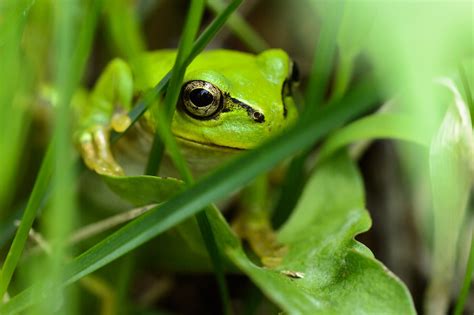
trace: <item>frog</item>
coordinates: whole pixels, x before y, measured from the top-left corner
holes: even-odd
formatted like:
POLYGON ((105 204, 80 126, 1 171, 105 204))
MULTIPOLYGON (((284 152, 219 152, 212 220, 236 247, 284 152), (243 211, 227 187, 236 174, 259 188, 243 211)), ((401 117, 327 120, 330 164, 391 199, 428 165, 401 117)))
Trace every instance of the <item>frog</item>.
MULTIPOLYGON (((297 120, 298 112, 293 95, 299 80, 298 66, 283 49, 269 49, 258 54, 222 49, 203 51, 190 63, 185 73, 176 109, 172 117, 170 128, 191 170, 196 177, 202 176, 239 153, 254 148, 288 128, 297 120)), ((97 173, 110 176, 119 176, 130 173, 130 166, 125 173, 124 168, 132 164, 145 165, 156 130, 156 111, 150 109, 129 129, 131 121, 127 114, 131 110, 134 100, 157 84, 172 68, 177 56, 176 50, 159 50, 146 53, 129 62, 116 58, 108 64, 90 93, 84 92, 76 110, 79 118, 74 137, 85 165, 97 173), (111 131, 122 132, 128 129, 127 134, 112 147, 109 138, 111 131)), ((279 244, 271 226, 263 195, 265 191, 266 179, 260 176, 250 188, 245 189, 247 197, 243 198, 244 209, 236 217, 232 225, 236 234, 247 241, 266 267, 276 266, 285 253, 285 247, 279 244)), ((179 177, 170 160, 166 158, 157 176, 169 177, 179 177)), ((154 106, 160 106, 161 98, 154 106)))
MULTIPOLYGON (((217 49, 202 52, 187 66, 176 110, 171 121, 171 129, 193 173, 198 177, 205 174, 236 154, 256 147, 271 137, 283 131, 295 121, 298 114, 293 95, 293 91, 299 80, 299 72, 296 64, 283 49, 269 49, 258 54, 254 54, 233 50, 217 49)), ((78 123, 74 134, 75 142, 87 167, 100 174, 109 175, 124 175, 123 166, 117 161, 116 156, 121 156, 125 164, 135 160, 142 164, 148 156, 156 126, 156 120, 151 110, 147 111, 133 129, 132 136, 119 142, 113 150, 109 140, 111 131, 122 132, 129 128, 131 121, 126 114, 131 110, 134 100, 148 90, 154 87, 172 68, 177 55, 176 50, 169 49, 147 52, 128 62, 118 58, 112 60, 105 68, 89 95, 77 108, 78 123)))

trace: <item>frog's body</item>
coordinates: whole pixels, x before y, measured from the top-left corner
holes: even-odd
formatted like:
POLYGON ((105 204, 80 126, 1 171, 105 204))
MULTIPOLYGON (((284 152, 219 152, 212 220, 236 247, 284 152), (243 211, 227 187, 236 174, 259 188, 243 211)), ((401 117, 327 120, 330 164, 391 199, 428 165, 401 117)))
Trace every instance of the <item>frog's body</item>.
MULTIPOLYGON (((236 152, 253 148, 273 135, 281 131, 296 119, 297 113, 291 94, 291 87, 297 74, 291 60, 283 50, 272 49, 256 55, 226 50, 207 51, 199 55, 188 67, 184 77, 184 83, 172 122, 171 129, 191 167, 199 174, 206 171, 236 152)), ((99 173, 112 174, 121 174, 121 168, 115 161, 109 148, 108 133, 110 129, 121 131, 129 125, 123 115, 131 108, 134 97, 155 86, 172 67, 177 53, 171 49, 147 53, 129 64, 117 58, 109 64, 91 93, 86 104, 81 104, 79 111, 80 121, 76 137, 86 164, 99 173)), ((134 132, 118 146, 117 150, 126 156, 128 160, 141 159, 145 161, 155 127, 154 117, 149 110, 144 116, 134 132)))
MULTIPOLYGON (((297 113, 291 92, 298 75, 295 65, 284 51, 275 49, 256 55, 226 50, 207 51, 197 56, 187 69, 179 98, 171 124, 171 128, 194 175, 200 176, 242 150, 252 149, 270 137, 282 131, 296 119, 297 113)), ((123 175, 122 165, 128 174, 142 173, 154 136, 156 123, 153 110, 147 112, 112 149, 109 143, 110 130, 125 131, 131 123, 126 114, 132 107, 133 99, 155 86, 173 66, 176 55, 175 51, 165 50, 147 53, 141 57, 128 63, 118 59, 113 60, 106 68, 91 92, 82 90, 76 94, 74 103, 79 119, 75 137, 86 165, 98 173, 112 175, 123 175)), ((246 206, 236 220, 234 226, 237 233, 247 240, 257 255, 261 256, 263 265, 272 267, 278 264, 285 252, 285 247, 278 243, 271 227, 264 194, 265 189, 254 189, 267 181, 257 180, 245 195, 257 195, 252 198, 244 198, 252 206, 246 206)), ((176 176, 169 160, 164 159, 159 176, 176 176)))

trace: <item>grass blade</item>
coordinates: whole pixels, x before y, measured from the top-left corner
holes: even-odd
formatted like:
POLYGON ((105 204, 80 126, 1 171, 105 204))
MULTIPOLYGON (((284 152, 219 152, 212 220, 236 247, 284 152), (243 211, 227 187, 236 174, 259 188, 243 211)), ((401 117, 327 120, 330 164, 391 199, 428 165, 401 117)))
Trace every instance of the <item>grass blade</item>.
POLYGON ((14 234, 17 228, 15 225, 15 221, 20 220, 22 215, 24 211, 24 207, 20 207, 22 208, 17 209, 8 216, 3 219, 0 223, 0 250, 9 241, 14 234))
MULTIPOLYGON (((146 174, 151 175, 157 174, 164 151, 165 144, 170 153, 173 161, 187 185, 193 184, 194 180, 185 160, 181 154, 170 128, 171 118, 175 110, 178 100, 181 86, 188 63, 186 62, 191 52, 192 44, 199 27, 205 5, 204 0, 196 0, 191 2, 191 5, 173 68, 169 84, 163 106, 157 106, 155 118, 157 122, 156 127, 156 132, 146 168, 146 174)), ((202 236, 213 265, 221 295, 223 310, 223 314, 230 314, 230 300, 228 294, 225 278, 222 258, 217 246, 212 228, 205 211, 197 214, 197 221, 202 236)))
POLYGON ((293 158, 287 170, 283 183, 280 188, 280 195, 272 216, 272 226, 276 229, 280 228, 288 218, 296 204, 304 188, 307 177, 305 170, 305 165, 308 155, 311 150, 309 149, 304 153, 302 153, 293 158))
POLYGON ((72 61, 69 61, 69 65, 71 70, 71 80, 70 84, 73 91, 77 86, 82 76, 83 70, 84 70, 92 47, 94 34, 96 29, 99 16, 105 0, 95 0, 90 2, 85 10, 88 10, 84 18, 81 22, 81 29, 78 35, 77 45, 74 50, 72 61))
MULTIPOLYGON (((114 1, 109 1, 107 7, 104 8, 107 19, 108 32, 113 42, 116 46, 117 54, 128 60, 135 58, 146 50, 146 46, 141 25, 138 16, 136 8, 135 9, 136 4, 127 0, 116 0, 114 1)), ((141 65, 139 64, 138 73, 142 73, 141 65)))
POLYGON ((0 76, 0 150, 2 157, 2 167, 0 171, 0 219, 4 219, 2 210, 8 207, 13 198, 14 178, 20 162, 20 152, 24 144, 27 129, 31 115, 27 109, 28 105, 20 101, 18 96, 30 95, 34 79, 28 71, 24 55, 20 53, 24 31, 33 1, 29 0, 8 0, 1 3, 0 8, 0 68, 5 75, 0 76))
MULTIPOLYGON (((199 37, 194 44, 190 54, 184 63, 187 65, 201 52, 220 30, 230 16, 237 8, 241 4, 243 0, 234 0, 229 4, 225 10, 221 12, 203 32, 199 37)), ((171 77, 171 70, 155 87, 155 88, 147 92, 137 103, 129 113, 129 116, 132 122, 132 126, 141 117, 148 108, 164 90, 167 86, 171 77)), ((118 140, 123 133, 119 133, 113 132, 111 136, 111 141, 114 142, 118 140)))
POLYGON ((474 232, 473 230, 471 240, 471 245, 470 252, 463 281, 463 285, 458 297, 453 314, 456 315, 461 315, 463 311, 465 303, 469 294, 469 290, 471 285, 474 271, 474 232))
MULTIPOLYGON (((161 127, 169 130, 172 114, 175 110, 176 104, 178 100, 180 88, 182 83, 187 64, 185 63, 191 52, 193 42, 198 30, 204 9, 204 0, 194 0, 191 4, 186 22, 178 49, 176 59, 173 67, 171 71, 171 75, 163 105, 159 105, 154 112, 157 120, 156 130, 161 127)), ((151 151, 148 160, 145 173, 148 175, 155 175, 158 171, 164 151, 163 146, 159 133, 156 133, 154 139, 151 151)), ((186 172, 180 162, 176 167, 183 172, 186 172)))
POLYGON ((311 73, 309 80, 305 97, 305 108, 316 108, 322 105, 327 87, 329 83, 330 74, 332 69, 333 61, 337 43, 334 39, 337 37, 343 13, 344 1, 338 0, 331 4, 332 8, 328 11, 329 17, 328 15, 322 25, 315 52, 311 73))
MULTIPOLYGON (((333 57, 337 44, 334 40, 338 32, 343 13, 343 0, 338 0, 331 4, 332 9, 327 12, 331 13, 323 23, 317 43, 317 48, 315 52, 311 74, 309 80, 305 97, 305 105, 303 109, 302 117, 313 117, 316 110, 321 106, 324 99, 325 92, 328 85, 333 62, 333 57)), ((291 163, 281 188, 281 193, 272 217, 272 223, 276 229, 288 218, 292 210, 295 206, 302 192, 307 177, 304 168, 308 155, 312 152, 310 147, 307 150, 294 157, 291 163)))
MULTIPOLYGON (((54 142, 52 156, 48 157, 54 162, 54 170, 51 181, 52 193, 52 204, 41 215, 41 233, 46 236, 51 250, 46 259, 35 262, 35 267, 31 277, 31 282, 43 284, 47 282, 58 284, 63 277, 63 260, 68 254, 68 250, 64 241, 71 230, 75 208, 74 188, 75 176, 70 164, 72 160, 73 153, 70 144, 72 133, 70 123, 72 116, 72 110, 69 104, 75 87, 76 79, 74 71, 70 71, 70 60, 74 47, 74 40, 78 34, 73 15, 73 11, 78 8, 82 9, 77 1, 71 1, 66 4, 58 1, 52 6, 54 19, 53 52, 56 62, 53 67, 54 82, 58 95, 58 100, 54 107, 53 122, 53 134, 54 142)), ((48 295, 31 313, 42 313, 46 314, 54 312, 59 306, 55 303, 58 299, 48 295)), ((75 299, 68 294, 56 291, 57 296, 67 302, 60 308, 65 312, 70 311, 73 306, 70 302, 75 299)))
POLYGON ((49 183, 53 168, 52 158, 53 152, 53 148, 51 144, 45 156, 37 178, 20 223, 12 244, 9 250, 0 275, 0 297, 3 297, 9 285, 10 281, 18 263, 31 228, 37 212, 49 187, 49 183))
MULTIPOLYGON (((67 237, 71 232, 76 214, 76 204, 75 193, 76 173, 73 167, 74 157, 73 147, 71 147, 73 110, 70 104, 81 78, 92 44, 98 17, 103 1, 99 0, 82 4, 78 1, 70 1, 66 3, 56 2, 53 6, 55 22, 54 49, 56 60, 54 67, 54 76, 55 84, 58 94, 58 101, 54 109, 54 146, 54 152, 51 158, 54 162, 54 170, 51 181, 52 193, 51 207, 47 208, 42 217, 42 232, 47 238, 51 245, 51 252, 45 260, 37 263, 35 267, 39 269, 33 273, 33 280, 42 285, 56 284, 61 283, 64 276, 64 259, 70 255, 67 241, 67 237), (85 15, 81 21, 74 14, 79 11, 85 15)), ((75 307, 75 290, 69 290, 65 292, 55 291, 56 295, 43 300, 33 312, 48 313, 56 312, 58 305, 58 296, 65 301, 60 307, 64 313, 70 313, 75 307)))
MULTIPOLYGON (((227 23, 228 26, 237 37, 251 50, 256 53, 262 52, 270 47, 268 43, 254 30, 240 14, 236 13, 230 17, 227 23)), ((207 5, 217 14, 221 13, 225 9, 226 5, 225 1, 219 0, 207 0, 207 5)))
POLYGON ((231 314, 231 307, 229 294, 225 277, 224 272, 224 266, 223 259, 221 253, 218 248, 213 230, 208 217, 206 213, 207 209, 205 211, 197 214, 196 217, 199 227, 202 236, 207 250, 211 259, 216 277, 221 298, 223 314, 227 315, 231 314))
POLYGON ((233 0, 213 21, 203 32, 199 37, 195 43, 191 52, 185 64, 189 64, 207 45, 216 35, 222 27, 230 17, 240 5, 243 0, 233 0))
POLYGON ((470 111, 471 121, 474 121, 474 100, 472 92, 470 88, 468 77, 465 70, 463 65, 459 65, 458 69, 462 84, 469 110, 470 111))
MULTIPOLYGON (((33 222, 36 216, 37 212, 44 200, 50 185, 50 180, 53 173, 54 163, 54 156, 57 149, 56 146, 57 136, 52 141, 43 160, 40 170, 21 220, 21 222, 5 261, 4 266, 0 275, 0 297, 3 296, 7 289, 13 273, 16 268, 33 222)), ((58 82, 63 82, 63 99, 65 104, 68 103, 74 89, 78 82, 83 69, 90 49, 98 14, 103 0, 94 2, 90 8, 92 11, 87 16, 84 22, 88 25, 81 29, 76 52, 73 56, 73 61, 67 63, 67 80, 63 77, 58 77, 58 82)), ((63 135, 63 142, 69 146, 69 138, 63 135)), ((69 120, 64 119, 64 124, 69 120)))

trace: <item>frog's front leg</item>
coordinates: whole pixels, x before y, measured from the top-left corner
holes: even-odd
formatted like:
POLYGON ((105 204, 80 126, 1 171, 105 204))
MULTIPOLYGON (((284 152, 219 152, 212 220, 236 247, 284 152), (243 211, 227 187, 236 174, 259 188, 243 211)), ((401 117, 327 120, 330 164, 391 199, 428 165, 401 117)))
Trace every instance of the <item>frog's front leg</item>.
POLYGON ((260 258, 262 265, 269 268, 274 268, 278 266, 287 252, 287 247, 279 242, 278 243, 276 232, 273 230, 268 209, 267 190, 268 183, 267 176, 260 176, 242 192, 241 206, 240 213, 232 225, 234 230, 242 239, 246 240, 256 255, 260 258))
POLYGON ((113 157, 109 140, 111 130, 122 132, 127 129, 130 124, 130 120, 127 115, 128 110, 130 109, 133 95, 133 82, 131 70, 127 63, 120 59, 114 59, 106 68, 104 72, 100 77, 89 97, 75 102, 74 106, 78 113, 79 119, 79 123, 75 135, 75 140, 85 164, 91 169, 101 174, 114 175, 122 175, 123 171, 113 157))

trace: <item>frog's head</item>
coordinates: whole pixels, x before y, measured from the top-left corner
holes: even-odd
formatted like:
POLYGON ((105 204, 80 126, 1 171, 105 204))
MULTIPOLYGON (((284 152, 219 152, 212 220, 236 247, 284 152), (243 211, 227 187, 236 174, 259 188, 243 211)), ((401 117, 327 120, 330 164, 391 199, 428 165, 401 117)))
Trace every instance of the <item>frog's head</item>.
POLYGON ((180 140, 192 142, 209 147, 237 149, 251 149, 270 137, 282 131, 297 118, 297 111, 291 92, 294 85, 298 79, 298 73, 295 65, 284 51, 277 49, 272 49, 257 55, 225 50, 218 50, 205 52, 198 56, 188 68, 185 76, 180 98, 172 124, 172 131, 180 140))

